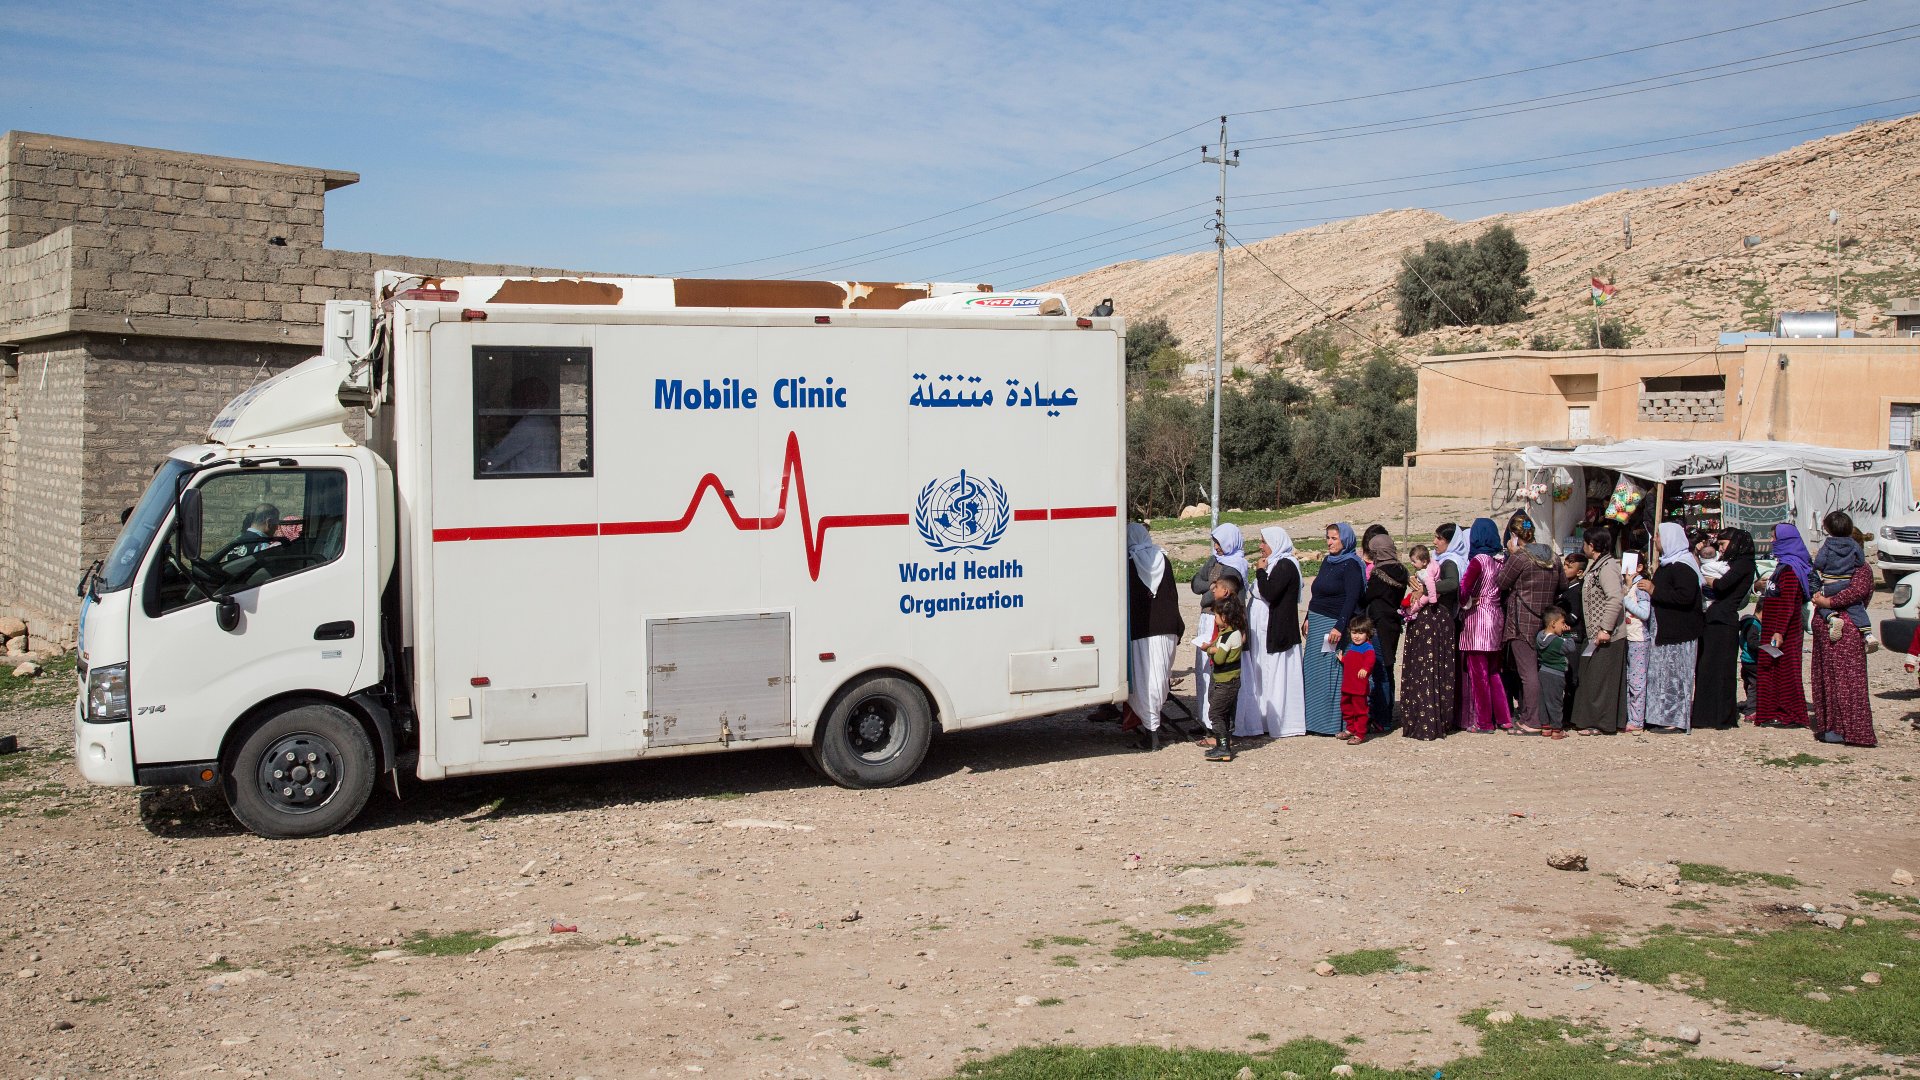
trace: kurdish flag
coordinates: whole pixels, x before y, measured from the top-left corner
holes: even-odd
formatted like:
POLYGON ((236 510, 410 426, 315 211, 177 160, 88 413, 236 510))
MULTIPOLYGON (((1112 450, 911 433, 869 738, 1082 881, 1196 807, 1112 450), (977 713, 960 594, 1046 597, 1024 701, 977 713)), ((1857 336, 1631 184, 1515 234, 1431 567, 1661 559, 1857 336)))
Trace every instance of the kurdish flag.
POLYGON ((1590 287, 1593 304, 1597 307, 1604 305, 1615 293, 1617 287, 1611 283, 1604 282, 1596 276, 1590 278, 1590 287))

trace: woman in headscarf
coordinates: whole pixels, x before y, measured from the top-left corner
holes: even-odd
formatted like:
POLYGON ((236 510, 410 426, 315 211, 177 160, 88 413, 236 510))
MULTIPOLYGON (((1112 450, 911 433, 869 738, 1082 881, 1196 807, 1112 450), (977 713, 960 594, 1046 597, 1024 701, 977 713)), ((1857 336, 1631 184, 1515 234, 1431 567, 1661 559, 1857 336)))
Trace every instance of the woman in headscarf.
MULTIPOLYGON (((1852 571, 1846 585, 1837 592, 1817 594, 1812 601, 1822 622, 1839 628, 1837 638, 1824 631, 1812 634, 1814 732, 1819 741, 1868 748, 1876 746, 1866 672, 1866 639, 1861 628, 1849 618, 1826 619, 1854 604, 1864 604, 1872 597, 1874 576, 1870 564, 1863 563, 1852 571)), ((1853 533, 1851 517, 1837 510, 1832 517, 1840 520, 1828 527, 1834 536, 1853 533)))
POLYGON ((1405 627, 1404 656, 1399 669, 1399 709, 1403 736, 1422 741, 1442 738, 1454 728, 1457 704, 1457 629, 1454 611, 1460 572, 1468 547, 1468 536, 1449 522, 1435 529, 1434 543, 1435 559, 1427 569, 1414 576, 1414 595, 1405 627), (1456 539, 1460 563, 1451 561, 1456 539))
POLYGON ((1371 567, 1363 597, 1366 615, 1373 624, 1376 659, 1371 686, 1369 727, 1372 733, 1386 732, 1392 728, 1397 656, 1403 626, 1401 603, 1410 585, 1410 574, 1400 559, 1390 534, 1382 526, 1374 525, 1363 542, 1371 567))
POLYGON ((1580 735, 1615 734, 1620 731, 1625 718, 1624 676, 1627 646, 1621 636, 1624 624, 1622 565, 1613 555, 1613 533, 1603 527, 1588 528, 1584 538, 1587 566, 1582 579, 1582 600, 1588 638, 1579 663, 1579 684, 1575 692, 1573 726, 1580 735))
POLYGON ((1762 646, 1758 663, 1757 682, 1758 706, 1751 722, 1758 726, 1806 727, 1808 720, 1808 704, 1802 675, 1803 613, 1812 575, 1811 558, 1796 527, 1787 522, 1775 525, 1772 554, 1778 565, 1765 583, 1760 606, 1762 646))
MULTIPOLYGON (((1223 522, 1212 531, 1213 553, 1190 580, 1190 589, 1201 596, 1202 614, 1198 637, 1205 638, 1211 622, 1211 585, 1217 570, 1237 576, 1243 591, 1249 576, 1249 566, 1243 552, 1243 534, 1237 525, 1223 522)), ((1196 648, 1194 667, 1196 696, 1198 700, 1197 716, 1210 732, 1212 727, 1207 708, 1212 666, 1205 650, 1196 648)), ((1212 739, 1202 739, 1201 745, 1211 747, 1212 739)))
POLYGON ((1639 587, 1652 598, 1654 637, 1647 682, 1646 728, 1651 733, 1687 733, 1690 727, 1698 646, 1704 623, 1702 600, 1704 578, 1685 526, 1671 520, 1658 525, 1659 565, 1651 579, 1639 587))
POLYGON ((1754 545, 1750 533, 1738 528, 1728 528, 1721 531, 1717 542, 1718 562, 1725 564, 1723 573, 1706 581, 1711 598, 1706 610, 1696 670, 1696 681, 1691 726, 1696 729, 1722 729, 1736 726, 1738 717, 1740 648, 1739 629, 1740 614, 1753 587, 1755 575, 1754 545))
POLYGON ((1172 661, 1179 638, 1184 634, 1184 622, 1180 614, 1176 589, 1165 552, 1154 543, 1145 524, 1133 523, 1128 526, 1128 554, 1131 567, 1128 584, 1130 682, 1128 706, 1146 732, 1136 745, 1148 749, 1157 749, 1161 712, 1170 690, 1172 661))
POLYGON ((1359 608, 1365 585, 1365 574, 1353 531, 1349 523, 1342 522, 1326 527, 1328 554, 1312 584, 1307 617, 1302 627, 1306 719, 1309 733, 1333 736, 1345 731, 1340 709, 1341 661, 1339 651, 1344 641, 1347 624, 1359 608))
POLYGON ((1502 549, 1498 527, 1490 518, 1476 518, 1471 527, 1468 566, 1460 584, 1463 611, 1458 645, 1462 659, 1462 676, 1460 730, 1485 734, 1511 726, 1511 719, 1500 674, 1500 661, 1505 625, 1498 584, 1499 566, 1495 559, 1502 549))
POLYGON ((1241 670, 1242 687, 1236 715, 1235 736, 1281 738, 1306 734, 1305 698, 1299 610, 1304 580, 1289 532, 1280 526, 1271 526, 1261 529, 1261 556, 1248 602, 1249 634, 1241 670))

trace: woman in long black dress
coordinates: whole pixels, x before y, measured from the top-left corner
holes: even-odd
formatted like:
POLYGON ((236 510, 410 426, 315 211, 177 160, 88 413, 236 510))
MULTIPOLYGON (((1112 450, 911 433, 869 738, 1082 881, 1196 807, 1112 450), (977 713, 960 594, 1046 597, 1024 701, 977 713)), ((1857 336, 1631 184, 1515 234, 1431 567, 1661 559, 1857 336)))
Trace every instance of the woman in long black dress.
POLYGON ((1433 564, 1415 578, 1420 593, 1405 624, 1400 672, 1399 707, 1403 736, 1420 740, 1440 739, 1450 732, 1456 724, 1458 675, 1457 610, 1460 581, 1468 550, 1468 533, 1449 523, 1436 528, 1433 564))
POLYGON ((1392 539, 1385 529, 1374 525, 1364 543, 1367 556, 1373 566, 1362 597, 1367 616, 1373 623, 1377 661, 1372 683, 1369 729, 1376 734, 1392 728, 1396 687, 1397 657, 1403 626, 1401 603, 1411 582, 1408 570, 1400 560, 1392 539))
POLYGON ((1728 565, 1724 574, 1707 582, 1713 597, 1705 612, 1705 624, 1699 648, 1691 726, 1696 729, 1720 729, 1736 727, 1739 714, 1739 620, 1753 587, 1756 571, 1753 539, 1745 529, 1729 528, 1722 530, 1718 540, 1719 558, 1728 565))

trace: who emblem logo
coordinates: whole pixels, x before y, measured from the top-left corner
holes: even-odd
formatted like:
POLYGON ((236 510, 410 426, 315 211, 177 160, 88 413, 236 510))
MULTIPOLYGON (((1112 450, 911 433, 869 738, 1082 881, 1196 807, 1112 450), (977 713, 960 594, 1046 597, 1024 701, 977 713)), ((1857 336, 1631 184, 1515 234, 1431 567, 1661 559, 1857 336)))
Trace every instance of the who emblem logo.
POLYGON ((916 502, 915 524, 923 540, 935 551, 988 550, 1001 538, 1012 517, 1009 499, 1003 487, 994 479, 971 476, 963 469, 958 476, 930 481, 921 491, 916 502))

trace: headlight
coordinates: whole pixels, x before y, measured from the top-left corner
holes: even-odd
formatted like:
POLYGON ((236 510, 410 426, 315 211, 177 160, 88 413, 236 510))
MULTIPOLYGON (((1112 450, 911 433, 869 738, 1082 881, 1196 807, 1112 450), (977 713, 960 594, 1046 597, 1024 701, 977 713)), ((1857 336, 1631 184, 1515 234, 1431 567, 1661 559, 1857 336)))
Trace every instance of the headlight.
POLYGON ((1878 535, 1881 540, 1894 539, 1893 529, 1891 525, 1882 525, 1878 531, 1878 535))
POLYGON ((130 716, 128 678, 128 664, 123 663, 92 668, 88 674, 87 697, 87 720, 91 722, 114 722, 127 720, 130 716))
POLYGON ((1895 587, 1893 595, 1895 608, 1905 607, 1912 600, 1912 587, 1904 582, 1895 587))

